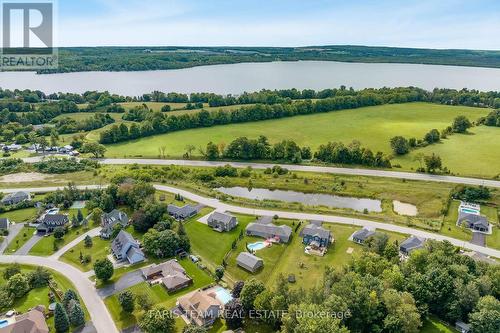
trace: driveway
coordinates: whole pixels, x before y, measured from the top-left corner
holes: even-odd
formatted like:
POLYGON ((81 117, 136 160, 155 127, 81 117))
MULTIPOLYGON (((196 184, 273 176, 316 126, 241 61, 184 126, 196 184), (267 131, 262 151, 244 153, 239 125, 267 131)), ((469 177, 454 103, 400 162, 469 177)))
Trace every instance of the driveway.
POLYGON ((9 229, 9 235, 5 237, 3 241, 0 245, 0 254, 3 254, 8 245, 17 235, 22 229, 24 224, 20 223, 16 223, 18 224, 11 225, 9 229))
POLYGON ((22 247, 15 252, 15 255, 27 255, 32 248, 38 241, 44 237, 43 235, 35 234, 22 246, 22 247))
POLYGON ((473 232, 472 234, 472 238, 471 243, 476 245, 483 246, 483 247, 486 246, 486 235, 482 233, 478 232, 473 232))
POLYGON ((141 270, 134 270, 136 271, 129 272, 125 274, 116 282, 112 284, 106 286, 97 290, 98 295, 103 299, 110 296, 120 292, 128 288, 138 284, 145 281, 143 276, 141 270))

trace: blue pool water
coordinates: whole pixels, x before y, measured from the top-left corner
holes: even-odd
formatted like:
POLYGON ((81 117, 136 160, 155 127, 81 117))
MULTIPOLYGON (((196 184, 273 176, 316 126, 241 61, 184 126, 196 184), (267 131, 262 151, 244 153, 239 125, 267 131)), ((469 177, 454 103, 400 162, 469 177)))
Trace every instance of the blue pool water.
POLYGON ((218 299, 225 305, 226 304, 233 299, 232 295, 231 294, 227 289, 220 287, 215 290, 215 294, 216 293, 218 299))
POLYGON ((265 243, 261 241, 253 243, 252 243, 247 246, 249 250, 254 251, 256 251, 262 249, 266 247, 265 243))
POLYGON ((0 320, 0 328, 2 328, 8 326, 9 322, 6 320, 0 320))
POLYGON ((461 208, 461 211, 467 213, 476 214, 480 213, 477 210, 465 208, 461 208))

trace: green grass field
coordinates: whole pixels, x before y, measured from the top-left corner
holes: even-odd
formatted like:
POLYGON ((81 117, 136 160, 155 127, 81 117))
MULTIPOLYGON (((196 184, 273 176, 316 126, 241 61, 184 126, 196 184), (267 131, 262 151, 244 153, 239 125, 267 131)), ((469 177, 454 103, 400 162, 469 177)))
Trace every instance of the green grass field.
MULTIPOLYGON (((474 120, 488 113, 489 109, 457 106, 450 106, 425 103, 408 103, 406 104, 393 104, 303 116, 249 123, 235 124, 183 131, 155 136, 108 146, 107 157, 148 157, 153 158, 158 156, 158 147, 166 146, 169 157, 179 157, 184 154, 186 145, 191 144, 197 147, 205 147, 210 140, 216 143, 227 143, 240 136, 256 137, 264 134, 273 142, 285 139, 294 139, 298 144, 311 146, 315 150, 319 145, 331 141, 340 141, 348 143, 355 139, 375 151, 379 150, 390 154, 389 139, 397 135, 421 138, 432 128, 440 130, 450 125, 453 119, 459 115, 466 115, 469 119, 474 120)), ((481 127, 471 130, 476 135, 454 135, 440 143, 417 151, 428 152, 435 151, 441 153, 445 165, 453 171, 468 174, 477 174, 478 169, 483 176, 497 175, 500 155, 491 153, 500 149, 500 129, 491 127, 481 127), (474 149, 464 149, 463 142, 470 139, 467 146, 474 149), (488 156, 488 158, 470 158, 478 156, 488 156)), ((418 162, 413 160, 411 155, 395 161, 407 169, 418 167, 418 162)))
POLYGON ((32 237, 34 232, 35 232, 35 228, 25 227, 23 227, 16 236, 9 244, 5 251, 4 250, 4 254, 13 254, 18 250, 32 237))
POLYGON ((14 210, 13 211, 2 213, 0 214, 0 218, 7 218, 12 222, 18 223, 31 221, 35 218, 37 213, 37 209, 35 208, 26 208, 22 209, 14 210))
POLYGON ((66 252, 60 259, 62 261, 70 264, 74 266, 83 271, 88 271, 93 269, 93 264, 96 260, 101 259, 106 257, 109 252, 111 242, 107 240, 102 239, 99 237, 92 238, 93 243, 92 247, 86 248, 83 241, 78 244, 74 247, 66 252), (81 263, 80 258, 80 252, 83 256, 87 255, 91 255, 92 259, 90 263, 85 264, 81 263))

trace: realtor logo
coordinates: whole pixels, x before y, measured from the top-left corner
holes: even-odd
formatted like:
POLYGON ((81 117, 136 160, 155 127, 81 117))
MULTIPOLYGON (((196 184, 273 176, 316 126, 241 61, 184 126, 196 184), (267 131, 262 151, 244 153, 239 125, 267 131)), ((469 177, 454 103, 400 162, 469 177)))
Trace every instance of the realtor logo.
POLYGON ((36 70, 45 69, 54 69, 57 65, 57 51, 54 47, 54 1, 23 2, 11 1, 2 1, 2 35, 2 48, 0 52, 1 58, 0 66, 2 70, 9 70, 32 69, 36 70))

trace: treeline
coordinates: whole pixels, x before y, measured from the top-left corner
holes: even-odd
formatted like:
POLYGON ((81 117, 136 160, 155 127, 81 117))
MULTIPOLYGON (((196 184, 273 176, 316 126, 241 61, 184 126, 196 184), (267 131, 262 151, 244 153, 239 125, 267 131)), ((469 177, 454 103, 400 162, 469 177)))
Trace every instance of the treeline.
POLYGON ((76 119, 71 118, 67 117, 57 120, 55 124, 55 127, 59 135, 60 134, 68 134, 80 132, 85 131, 85 132, 104 127, 105 126, 114 123, 115 121, 109 114, 99 113, 95 113, 94 115, 85 119, 77 121, 76 119))
POLYGON ((480 119, 478 123, 483 124, 487 126, 493 126, 500 127, 500 110, 493 110, 485 117, 480 119))
POLYGON ((282 118, 287 117, 363 107, 391 103, 400 103, 424 100, 426 91, 416 88, 383 88, 381 89, 367 89, 360 91, 351 90, 351 94, 327 98, 315 101, 307 100, 290 103, 274 104, 270 105, 258 104, 247 106, 243 106, 237 109, 225 111, 221 110, 211 112, 204 110, 193 114, 173 115, 168 115, 158 112, 150 113, 142 123, 135 128, 130 127, 128 138, 123 134, 117 126, 101 133, 100 142, 105 144, 118 142, 158 134, 194 128, 205 127, 235 123, 239 123, 282 118))
POLYGON ((283 333, 308 332, 342 333, 361 332, 416 333, 421 331, 425 319, 433 315, 453 326, 457 320, 469 323, 474 333, 491 333, 500 331, 500 291, 498 281, 500 266, 478 262, 462 254, 449 242, 428 241, 425 249, 412 252, 408 260, 400 261, 398 242, 389 243, 387 235, 381 234, 370 238, 364 251, 354 255, 343 268, 327 268, 320 285, 307 289, 290 287, 289 282, 283 275, 279 277, 275 286, 267 286, 255 279, 236 282, 232 292, 233 300, 226 304, 223 314, 229 329, 235 330, 243 326, 245 318, 266 325, 274 331, 283 333))

